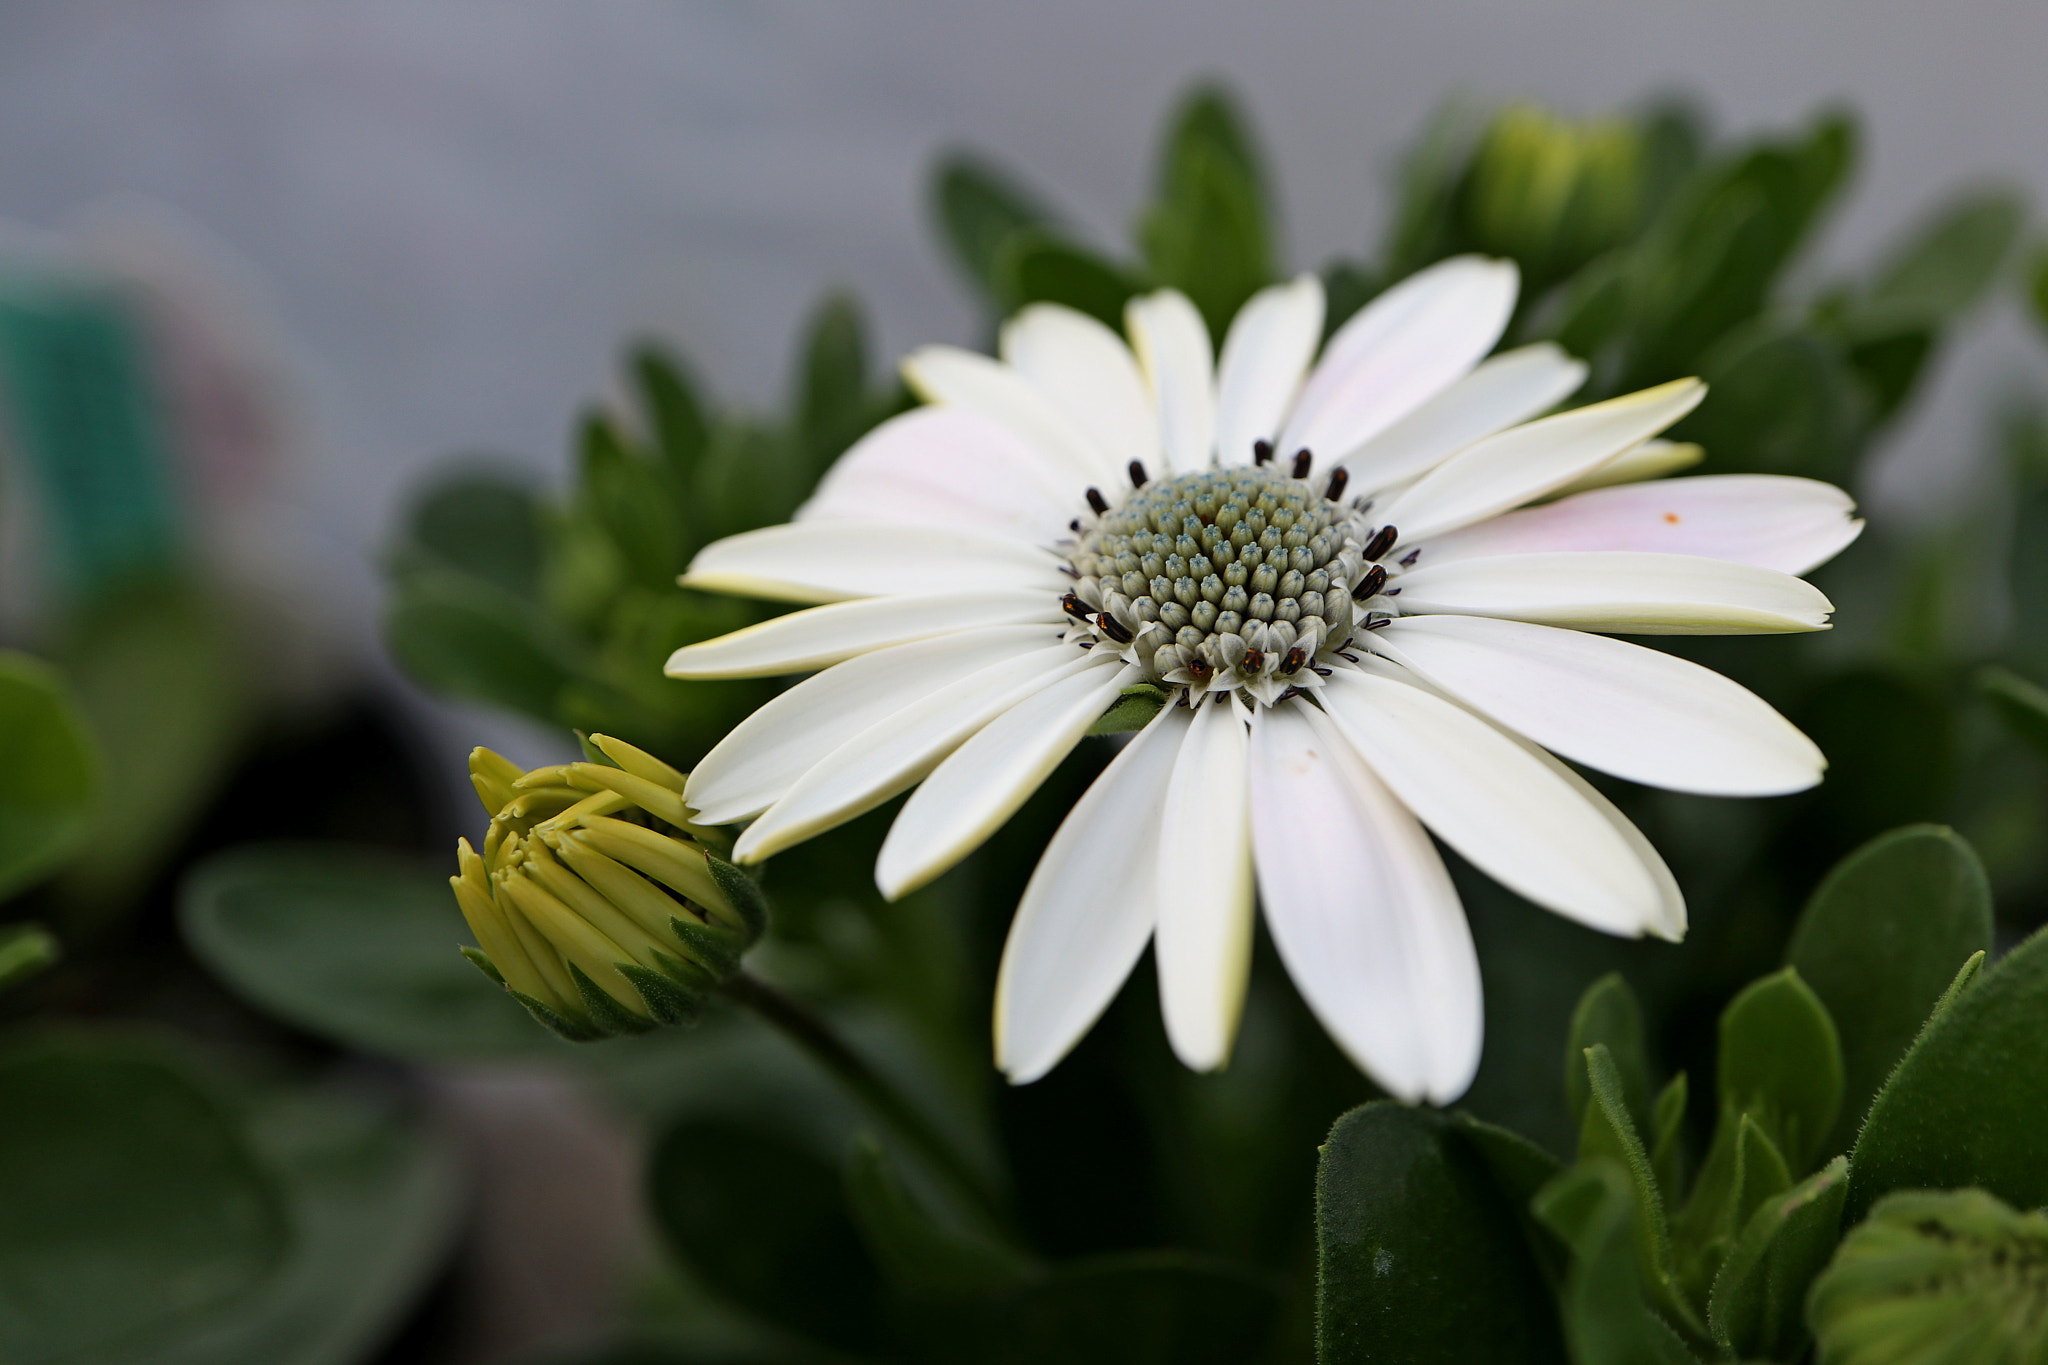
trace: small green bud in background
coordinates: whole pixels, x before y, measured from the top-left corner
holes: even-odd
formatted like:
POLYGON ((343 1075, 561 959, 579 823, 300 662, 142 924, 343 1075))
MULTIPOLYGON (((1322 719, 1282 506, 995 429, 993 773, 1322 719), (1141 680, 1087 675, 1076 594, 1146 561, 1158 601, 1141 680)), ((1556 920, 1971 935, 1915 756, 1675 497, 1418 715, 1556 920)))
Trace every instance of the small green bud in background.
POLYGON ((732 973, 765 928, 765 906, 752 882, 712 850, 725 848, 722 835, 694 824, 682 796, 686 776, 642 750, 599 734, 587 741, 607 762, 577 762, 525 772, 495 752, 480 747, 471 754, 471 780, 492 821, 479 854, 466 839, 458 841, 459 874, 450 879, 459 905, 481 948, 464 952, 553 1031, 576 1042, 693 1020, 705 996, 732 973))
POLYGON ((1969 1362, 1973 1365, 2033 1365, 2048 1360, 2048 1215, 2017 1211, 1980 1189, 1948 1191, 1903 1191, 1879 1201, 1866 1221, 1849 1233, 1808 1297, 1808 1317, 1817 1341, 1819 1365, 1898 1365, 1926 1361, 1969 1362))
POLYGON ((1535 106, 1521 105, 1503 109, 1488 126, 1468 170, 1462 197, 1466 232, 1480 250, 1515 259, 1525 274, 1525 289, 1531 295, 1629 236, 1641 215, 1643 199, 1643 150, 1638 128, 1620 118, 1599 118, 1573 123, 1535 106))

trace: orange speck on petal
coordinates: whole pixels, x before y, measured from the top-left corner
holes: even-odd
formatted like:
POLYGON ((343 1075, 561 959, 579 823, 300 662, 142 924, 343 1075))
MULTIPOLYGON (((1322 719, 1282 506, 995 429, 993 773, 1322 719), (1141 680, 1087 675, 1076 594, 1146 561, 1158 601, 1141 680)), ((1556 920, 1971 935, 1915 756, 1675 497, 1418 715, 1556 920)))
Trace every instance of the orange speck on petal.
POLYGON ((1664 521, 1671 524, 1678 524, 1681 519, 1677 513, 1673 512, 1666 512, 1663 516, 1664 521))

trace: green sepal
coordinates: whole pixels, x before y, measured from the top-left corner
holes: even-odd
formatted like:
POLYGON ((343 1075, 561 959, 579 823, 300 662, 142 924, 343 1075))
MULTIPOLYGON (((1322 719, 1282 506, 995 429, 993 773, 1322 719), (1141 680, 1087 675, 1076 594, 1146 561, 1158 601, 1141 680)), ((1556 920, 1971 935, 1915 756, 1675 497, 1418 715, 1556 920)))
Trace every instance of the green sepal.
POLYGON ((1660 1092, 1653 1107, 1652 1121, 1651 1164, 1660 1189, 1676 1200, 1683 1188, 1683 1157, 1682 1140, 1683 1122, 1689 1098, 1688 1074, 1681 1070, 1660 1092))
POLYGON ((499 987, 509 987, 502 974, 484 951, 479 948, 467 945, 459 945, 459 953, 499 987))
POLYGON ((606 1032, 585 1021, 579 1020, 560 1012, 536 998, 508 987, 508 993, 524 1007, 538 1022, 566 1041, 574 1043, 599 1042, 608 1036, 606 1032))
POLYGON ((715 982, 727 978, 739 969, 741 957, 747 945, 736 941, 738 934, 695 922, 682 916, 671 916, 669 927, 672 933, 688 952, 692 961, 715 982))
POLYGON ((1634 993, 1619 972, 1611 972, 1595 981, 1582 995, 1574 1011, 1569 1030, 1565 1070, 1567 1097, 1575 1121, 1583 1122, 1589 1097, 1585 1051, 1596 1044, 1605 1044, 1621 1082, 1629 1116, 1639 1131, 1650 1118, 1648 1073, 1641 1012, 1634 993))
POLYGON ((566 964, 583 1003, 596 1027, 607 1035, 631 1035, 646 1032, 654 1026, 653 1021, 635 1014, 599 986, 572 961, 566 964))
POLYGON ((1149 684, 1138 684, 1124 689, 1102 716, 1086 732, 1090 735, 1107 735, 1143 729, 1167 703, 1167 693, 1149 684))
POLYGON ((666 1025, 687 1025, 696 1022, 701 1013, 701 996, 692 994, 667 974, 631 963, 620 963, 617 968, 638 990, 650 1013, 657 1022, 666 1025))
POLYGON ((1766 1200, 1753 1212, 1716 1274, 1709 1300, 1709 1321, 1716 1343, 1733 1358, 1788 1360, 1799 1358, 1808 1339, 1803 1311, 1809 1286, 1833 1253, 1841 1234, 1841 1213, 1847 1190, 1848 1158, 1838 1155, 1826 1167, 1780 1196, 1766 1200))
POLYGON ((59 942, 46 928, 35 922, 0 927, 0 991, 39 974, 61 958, 62 952, 59 942))
POLYGON ((768 929, 769 905, 758 884, 741 869, 707 850, 705 856, 708 870, 725 895, 732 910, 739 918, 744 930, 744 937, 738 952, 742 954, 760 940, 768 929))

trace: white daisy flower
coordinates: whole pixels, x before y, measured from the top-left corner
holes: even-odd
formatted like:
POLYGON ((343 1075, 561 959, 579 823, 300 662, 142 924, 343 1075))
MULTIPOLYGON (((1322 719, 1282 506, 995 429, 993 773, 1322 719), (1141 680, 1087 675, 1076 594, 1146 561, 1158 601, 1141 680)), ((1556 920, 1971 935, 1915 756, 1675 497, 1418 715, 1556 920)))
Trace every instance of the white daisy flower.
POLYGON ((1799 478, 1730 475, 1611 486, 1687 463, 1687 451, 1651 440, 1701 399, 1694 379, 1539 418, 1581 384, 1585 367, 1546 343, 1492 356, 1518 291, 1512 264, 1470 257, 1445 261, 1385 292, 1319 347, 1325 299, 1313 275, 1262 291, 1234 319, 1218 360, 1189 300, 1169 290, 1130 303, 1126 338, 1074 310, 1034 304, 1002 328, 999 360, 944 346, 913 352, 902 371, 928 405, 885 423, 843 455, 793 522, 713 543, 691 565, 686 585, 819 605, 675 653, 672 677, 729 678, 817 671, 740 724, 691 774, 686 796, 704 824, 748 821, 734 857, 756 862, 915 787, 880 848, 877 884, 894 899, 944 873, 1006 820, 1127 689, 1150 685, 1170 701, 1116 756, 1050 841, 1013 920, 996 988, 996 1061, 1015 1083, 1043 1076, 1085 1033, 1153 942, 1167 1032, 1180 1059, 1201 1071, 1227 1062, 1245 996, 1257 893, 1278 951, 1310 1007, 1351 1057, 1393 1095, 1447 1102, 1468 1087, 1479 1058, 1483 1009, 1476 955, 1457 897, 1427 830, 1531 902, 1611 934, 1681 937, 1686 913, 1676 882, 1645 837, 1558 757, 1651 786, 1716 795, 1769 795, 1811 787, 1825 763, 1813 744, 1751 692, 1702 667, 1611 635, 1819 631, 1832 607, 1798 575, 1840 551, 1861 528, 1841 490, 1799 478))

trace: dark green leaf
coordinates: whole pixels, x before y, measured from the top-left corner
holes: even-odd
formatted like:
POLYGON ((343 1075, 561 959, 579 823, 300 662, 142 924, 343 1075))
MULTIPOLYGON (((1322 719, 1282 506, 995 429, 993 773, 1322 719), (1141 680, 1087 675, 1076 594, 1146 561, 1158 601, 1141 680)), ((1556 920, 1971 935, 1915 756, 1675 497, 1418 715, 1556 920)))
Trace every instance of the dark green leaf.
POLYGON ((1325 297, 1324 336, 1325 341, 1378 292, 1377 282, 1362 265, 1355 262, 1340 260, 1326 265, 1321 273, 1325 297))
POLYGON ((448 886, 446 870, 375 850, 336 845, 251 845, 219 853, 189 872, 181 889, 181 923, 194 954, 238 993, 283 1020, 350 1047, 410 1059, 516 1055, 552 1047, 516 1005, 460 956, 456 948, 469 937, 448 886))
POLYGON ((1710 1319, 1716 1341, 1736 1359, 1796 1360, 1808 1339, 1803 1313, 1808 1287, 1832 1254, 1840 1235, 1842 1205, 1847 1189, 1847 1159, 1838 1155, 1826 1167, 1779 1197, 1768 1200, 1753 1213, 1716 1277, 1710 1301, 1710 1319))
POLYGON ((0 926, 0 992, 37 975, 59 960, 62 954, 60 945, 56 938, 36 922, 0 926))
POLYGON ((1163 150, 1156 201, 1139 226, 1139 237, 1150 273, 1158 283, 1181 289, 1200 309, 1214 337, 1221 337, 1243 301, 1273 278, 1270 218, 1258 156, 1235 102, 1218 88, 1197 89, 1182 105, 1163 150))
POLYGON ((1993 666, 1981 670, 1977 676, 1978 688, 1988 697, 2010 730, 2044 756, 2048 758, 2048 692, 2008 670, 1993 666))
POLYGON ((406 521, 406 539, 397 550, 394 568, 402 576, 412 569, 438 567, 469 575, 518 598, 531 599, 538 592, 543 554, 542 511, 534 492, 523 482, 503 474, 479 470, 446 475, 418 496, 406 521))
POLYGON ((553 722, 561 692, 573 675, 570 650, 538 611, 469 578, 438 572, 410 577, 396 594, 385 624, 386 643, 397 662, 417 684, 442 696, 497 705, 546 722, 553 722))
POLYGON ((1830 758, 1830 769, 1805 818, 1813 826, 1805 833, 1825 847, 1852 848, 1894 828, 1939 817, 1953 781, 1955 758, 1951 697, 1920 677, 1865 667, 1827 676, 1788 709, 1788 715, 1830 758), (1871 744, 1870 735, 1907 732, 1915 736, 1912 744, 1871 744))
POLYGON ((1179 1252, 1149 1252, 1095 1258, 1059 1268, 1002 1308, 988 1335, 966 1358, 991 1365, 1040 1365, 1053 1361, 1075 1365, 1233 1365, 1262 1358, 1269 1349, 1279 1315, 1280 1297, 1269 1280, 1227 1263, 1179 1252))
POLYGON ((1879 1197, 1897 1188, 1978 1186, 2021 1209, 2048 1205, 2048 1163, 2041 1160, 2041 1133, 2048 1106, 2048 1067, 2042 1064, 2042 1021, 2048 1018, 2048 932, 2037 932, 1978 978, 1930 1022, 1873 1102, 1853 1155, 1847 1218, 1858 1221, 1879 1197))
POLYGON ((1793 1177, 1785 1159, 1765 1131, 1750 1114, 1744 1113, 1738 1121, 1736 1143, 1736 1170, 1730 1207, 1732 1229, 1744 1228, 1756 1210, 1767 1200, 1791 1188, 1793 1177))
POLYGON ((800 373, 794 405, 797 436, 807 459, 811 483, 871 425, 871 403, 868 395, 865 323, 857 303, 848 294, 836 293, 823 300, 811 315, 801 356, 800 373))
POLYGON ((942 1221, 908 1188, 878 1143, 863 1137, 850 1154, 846 1177, 848 1203, 868 1248, 896 1290, 914 1299, 993 1295, 1019 1287, 1036 1269, 1024 1255, 968 1230, 942 1221))
POLYGON ((1815 893, 1796 925, 1786 958, 1825 1005, 1841 1036, 1845 1103, 1822 1150, 1847 1150, 1870 1101, 1919 1031, 1932 1006, 1966 958, 1991 944, 1992 912, 1989 887, 1982 867, 1969 845, 1947 828, 1920 824, 1881 836, 1838 863, 1815 893))
POLYGON ((859 1351, 878 1342, 880 1274, 846 1208, 841 1176, 833 1166, 784 1137, 719 1118, 686 1118, 662 1136, 650 1158, 649 1197, 656 1222, 671 1249, 702 1282, 739 1307, 785 1329, 846 1350, 859 1351))
POLYGON ((1721 1016, 1717 1065, 1717 1098, 1723 1116, 1745 1114, 1753 1118, 1795 1173, 1811 1169, 1839 1111, 1843 1093, 1843 1065, 1837 1030, 1824 1004, 1790 966, 1743 989, 1721 1016))
POLYGON ((1649 1078, 1640 1008, 1634 994, 1621 974, 1613 971, 1595 981, 1582 996, 1573 1014, 1565 1058, 1565 1084, 1573 1116, 1582 1123, 1589 1098, 1585 1051, 1596 1044, 1605 1044, 1619 1079, 1627 1113, 1637 1131, 1645 1130, 1649 1120, 1649 1078))
POLYGON ((955 260, 970 281, 980 288, 986 301, 999 312, 1008 312, 1014 305, 998 267, 1005 245, 1013 236, 1034 229, 1050 229, 1056 222, 1052 213, 993 164, 971 155, 955 154, 943 159, 932 177, 932 197, 936 219, 955 260))
POLYGON ((679 506, 680 489, 666 470, 632 449, 611 419, 601 413, 588 413, 583 419, 579 441, 579 504, 612 542, 626 571, 635 582, 657 589, 670 590, 685 564, 686 531, 679 506))
POLYGON ((1924 325, 1946 323, 1974 305, 1992 285, 2026 216, 2024 205, 2016 195, 2000 188, 1967 193, 1940 207, 1894 251, 1871 285, 1864 306, 1865 314, 1882 314, 1887 321, 1903 317, 1924 325))
POLYGON ((698 535, 707 541, 762 526, 785 522, 811 491, 813 482, 806 463, 792 438, 783 432, 752 422, 724 422, 716 428, 697 471, 696 499, 692 508, 698 535))
POLYGON ((50 872, 79 846, 89 827, 89 816, 98 794, 99 765, 85 721, 56 672, 41 661, 19 653, 0 651, 0 770, 8 774, 4 792, 0 794, 0 900, 50 872))
POLYGON ((1707 400, 1675 430, 1676 438, 1701 443, 1717 468, 1734 471, 1788 474, 1846 483, 1852 473, 1851 462, 1867 421, 1866 400, 1838 344, 1827 338, 1761 321, 1736 333, 1696 361, 1697 372, 1710 384, 1707 400))
POLYGON ((1164 706, 1166 698, 1161 690, 1146 683, 1124 688, 1117 701, 1093 724, 1088 733, 1092 735, 1106 735, 1143 729, 1164 706))
POLYGON ((633 350, 629 364, 638 383, 654 450, 679 487, 689 488, 697 464, 710 438, 710 420, 684 365, 656 344, 644 342, 633 350))
POLYGON ((1682 1137, 1689 1094, 1687 1074, 1680 1071, 1660 1092, 1654 1104, 1651 1128, 1650 1153, 1651 1163, 1659 1187, 1675 1201, 1683 1187, 1683 1156, 1682 1137))
POLYGON ((1573 1365, 1696 1365, 1695 1356, 1645 1301, 1635 1250, 1635 1202, 1628 1173, 1613 1162, 1594 1159, 1562 1173, 1539 1193, 1534 1204, 1535 1215, 1571 1248, 1574 1257, 1559 1300, 1563 1331, 1573 1365))
POLYGON ((286 1090, 260 1099, 247 1116, 247 1133, 265 1164, 282 1181, 293 1236, 289 1253, 262 1290, 220 1321, 137 1361, 133 1365, 352 1365, 374 1357, 439 1270, 462 1223, 464 1182, 457 1151, 443 1134, 399 1114, 354 1087, 286 1090))
POLYGON ((1126 272, 1092 252, 1059 238, 1027 231, 1011 237, 999 255, 995 271, 1010 311, 1036 301, 1060 304, 1094 317, 1121 334, 1125 304, 1142 289, 1140 283, 1126 272))
POLYGON ((19 1043, 0 1057, 0 1357, 18 1365, 129 1358, 258 1292, 289 1247, 290 1231, 276 1188, 246 1144, 233 1111, 156 1048, 110 1038, 77 1037, 19 1043))
POLYGON ((2027 297, 2037 322, 2048 328, 2048 244, 2035 246, 2028 270, 2027 297))
POLYGON ((1365 1362, 1557 1361, 1562 1355, 1553 1305, 1536 1262, 1525 1248, 1514 1208, 1501 1194, 1488 1165, 1445 1116, 1380 1100, 1340 1117, 1323 1148, 1317 1186, 1319 1258, 1318 1337, 1323 1365, 1365 1362))
POLYGON ((1634 1238, 1642 1288, 1660 1310, 1682 1322, 1690 1322, 1694 1314, 1677 1287, 1664 1192, 1660 1190, 1650 1158, 1626 1107, 1623 1081, 1605 1044, 1596 1044, 1583 1051, 1589 1099, 1584 1115, 1579 1162, 1609 1162, 1622 1168, 1629 1174, 1634 1205, 1634 1238))

